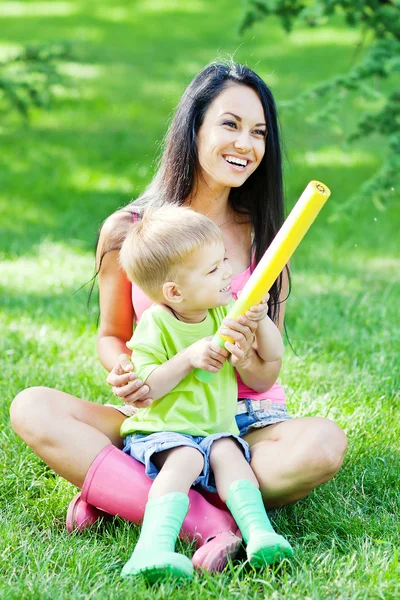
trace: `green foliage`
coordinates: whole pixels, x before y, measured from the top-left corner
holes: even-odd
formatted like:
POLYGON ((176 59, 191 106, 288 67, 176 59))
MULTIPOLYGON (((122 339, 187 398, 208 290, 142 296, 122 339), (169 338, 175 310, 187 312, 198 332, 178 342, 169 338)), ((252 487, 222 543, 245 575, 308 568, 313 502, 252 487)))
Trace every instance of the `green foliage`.
MULTIPOLYGON (((168 122, 184 88, 199 69, 218 55, 230 55, 254 69, 272 86, 276 99, 295 97, 300 84, 307 87, 338 72, 336 64, 346 65, 352 52, 346 41, 346 28, 336 23, 333 30, 338 39, 299 48, 299 41, 286 38, 277 20, 242 45, 234 34, 243 6, 231 0, 156 0, 32 2, 4 2, 19 18, 0 18, 0 29, 15 48, 37 39, 47 43, 71 37, 81 61, 67 65, 81 92, 59 94, 50 111, 32 109, 30 128, 15 127, 14 118, 2 120, 0 130, 0 400, 0 598, 7 600, 160 600, 371 600, 400 598, 399 563, 400 532, 399 459, 399 394, 400 300, 398 238, 400 203, 379 214, 373 204, 355 205, 351 219, 329 220, 332 213, 381 162, 383 141, 377 137, 371 150, 365 139, 355 142, 357 149, 342 147, 334 136, 322 136, 296 115, 282 112, 284 136, 291 165, 285 164, 288 205, 292 205, 311 178, 319 178, 332 188, 332 196, 291 261, 294 286, 284 314, 296 356, 287 346, 281 380, 286 387, 289 409, 293 415, 330 417, 345 429, 350 442, 344 465, 336 477, 296 504, 271 514, 275 526, 294 546, 297 554, 289 564, 255 573, 245 562, 245 553, 222 574, 197 573, 194 582, 178 586, 172 580, 149 589, 144 581, 126 581, 119 574, 137 539, 138 528, 114 518, 80 535, 66 535, 64 513, 77 489, 52 472, 10 429, 9 406, 14 395, 27 386, 46 385, 98 403, 114 401, 96 352, 96 303, 86 310, 87 290, 76 291, 93 275, 93 251, 98 227, 105 217, 144 190, 153 172, 155 157, 168 122)), ((354 123, 358 108, 350 104, 345 115, 354 123)), ((188 556, 194 551, 184 544, 179 546, 188 556)))
POLYGON ((60 62, 71 59, 72 54, 69 44, 61 42, 56 44, 35 44, 29 45, 14 55, 0 62, 0 110, 4 112, 11 108, 25 118, 29 117, 29 112, 32 107, 49 109, 55 85, 65 86, 68 80, 66 76, 61 73, 59 67, 60 62))
POLYGON ((307 90, 284 104, 287 110, 304 110, 311 99, 323 99, 324 107, 313 115, 315 122, 336 124, 340 123, 340 109, 351 94, 372 101, 375 106, 374 111, 360 110, 360 117, 355 126, 355 130, 347 136, 350 141, 377 134, 385 138, 388 150, 386 159, 379 170, 361 187, 357 197, 371 197, 377 207, 382 209, 392 195, 400 178, 400 96, 399 87, 400 57, 400 0, 394 0, 319 0, 311 2, 306 0, 247 0, 248 6, 241 25, 242 32, 268 16, 275 15, 279 17, 285 30, 290 33, 297 19, 310 27, 324 26, 332 16, 338 14, 342 16, 349 27, 359 28, 362 39, 361 45, 367 46, 359 63, 346 73, 323 82, 307 90))

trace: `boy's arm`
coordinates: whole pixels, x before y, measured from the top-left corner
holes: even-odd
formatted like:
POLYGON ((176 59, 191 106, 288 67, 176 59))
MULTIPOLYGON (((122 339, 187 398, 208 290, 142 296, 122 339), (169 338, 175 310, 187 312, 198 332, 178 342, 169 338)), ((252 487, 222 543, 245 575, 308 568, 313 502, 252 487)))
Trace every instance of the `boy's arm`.
POLYGON ((217 345, 212 343, 212 337, 202 339, 181 351, 161 365, 156 365, 145 380, 150 389, 148 396, 154 401, 166 395, 173 389, 195 368, 200 368, 216 374, 222 367, 228 355, 227 350, 221 348, 217 345))
POLYGON ((156 400, 165 395, 173 389, 193 370, 189 358, 188 347, 178 353, 169 360, 159 366, 155 367, 145 380, 146 385, 148 385, 150 389, 148 395, 152 400, 156 400))

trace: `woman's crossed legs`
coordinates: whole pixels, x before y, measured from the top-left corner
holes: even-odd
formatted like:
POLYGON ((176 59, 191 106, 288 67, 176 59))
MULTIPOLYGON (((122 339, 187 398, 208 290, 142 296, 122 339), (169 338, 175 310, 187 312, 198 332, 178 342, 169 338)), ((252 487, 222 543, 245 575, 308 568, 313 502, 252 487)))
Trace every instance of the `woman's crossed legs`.
MULTIPOLYGON (((11 407, 11 422, 15 431, 29 446, 40 457, 56 472, 75 485, 82 487, 87 473, 96 456, 111 443, 120 448, 122 444, 119 432, 125 416, 112 408, 79 399, 60 391, 36 386, 23 391, 14 400, 11 407)), ((250 432, 244 437, 251 447, 252 457, 251 466, 256 475, 267 508, 272 508, 295 502, 307 495, 317 486, 331 479, 341 466, 347 443, 345 433, 332 421, 315 417, 290 420, 250 432)), ((197 552, 204 552, 204 547, 197 552)))
MULTIPOLYGON (((59 391, 42 387, 35 387, 23 391, 13 401, 10 412, 12 425, 17 434, 29 445, 32 450, 56 472, 75 485, 84 489, 86 501, 93 505, 113 515, 118 514, 136 523, 141 520, 151 482, 145 474, 143 466, 121 452, 117 447, 121 447, 120 428, 125 416, 115 409, 85 401, 59 391), (101 486, 110 492, 107 477, 114 475, 117 468, 122 476, 114 479, 112 493, 104 493, 101 486)), ((237 527, 229 511, 220 509, 210 504, 195 490, 190 491, 190 509, 184 524, 184 535, 189 535, 195 539, 199 548, 193 557, 194 566, 208 570, 221 570, 226 564, 228 556, 234 556, 242 540, 236 535, 237 527)), ((74 510, 78 507, 81 516, 85 502, 74 499, 74 510)), ((89 523, 95 520, 94 510, 88 511, 89 523)))

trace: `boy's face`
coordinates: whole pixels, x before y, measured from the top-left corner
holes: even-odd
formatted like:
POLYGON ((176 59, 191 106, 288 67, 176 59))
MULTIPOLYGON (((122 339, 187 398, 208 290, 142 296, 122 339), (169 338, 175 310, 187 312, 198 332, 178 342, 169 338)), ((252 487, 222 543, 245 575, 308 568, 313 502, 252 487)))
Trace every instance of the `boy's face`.
POLYGON ((228 261, 225 257, 225 248, 223 243, 216 242, 203 247, 191 255, 179 268, 176 277, 176 283, 182 296, 180 308, 188 310, 204 310, 228 304, 232 297, 231 285, 232 277, 232 269, 228 261))

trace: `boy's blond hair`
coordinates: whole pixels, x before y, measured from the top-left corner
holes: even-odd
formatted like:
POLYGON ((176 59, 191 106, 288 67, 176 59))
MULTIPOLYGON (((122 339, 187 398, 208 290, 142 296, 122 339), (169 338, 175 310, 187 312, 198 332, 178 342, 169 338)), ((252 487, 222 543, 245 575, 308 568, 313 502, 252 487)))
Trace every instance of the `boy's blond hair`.
POLYGON ((132 225, 121 247, 119 260, 129 279, 134 282, 152 299, 159 301, 162 297, 162 287, 165 282, 173 280, 177 268, 192 254, 203 246, 224 241, 219 228, 211 219, 189 208, 175 205, 167 205, 155 210, 147 209, 144 213, 142 220, 132 225))

